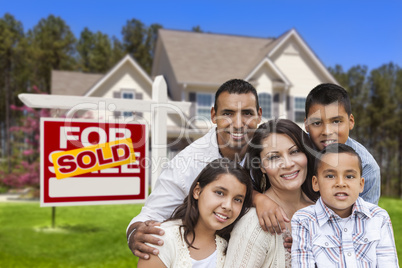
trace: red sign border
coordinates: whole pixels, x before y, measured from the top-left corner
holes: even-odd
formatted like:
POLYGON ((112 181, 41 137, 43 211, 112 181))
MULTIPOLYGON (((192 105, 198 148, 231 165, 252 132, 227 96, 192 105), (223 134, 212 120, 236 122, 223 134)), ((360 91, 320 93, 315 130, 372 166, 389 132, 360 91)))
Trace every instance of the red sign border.
POLYGON ((85 119, 48 118, 41 118, 40 121, 40 206, 43 207, 68 206, 91 205, 127 204, 131 204, 144 203, 148 195, 149 175, 149 168, 144 166, 145 172, 145 183, 141 183, 139 195, 119 195, 97 196, 66 197, 48 198, 45 196, 49 196, 49 186, 44 174, 45 163, 44 159, 45 155, 45 124, 48 122, 65 122, 67 121, 73 123, 108 124, 116 124, 114 125, 122 124, 141 125, 144 129, 146 137, 144 158, 148 157, 149 150, 148 152, 149 133, 147 124, 143 124, 131 122, 106 122, 97 120, 85 119))

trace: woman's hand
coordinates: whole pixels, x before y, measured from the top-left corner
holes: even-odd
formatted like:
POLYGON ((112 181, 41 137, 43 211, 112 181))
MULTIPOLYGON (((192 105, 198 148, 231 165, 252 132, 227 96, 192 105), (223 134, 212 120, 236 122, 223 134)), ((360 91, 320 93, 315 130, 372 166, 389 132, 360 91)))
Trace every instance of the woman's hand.
POLYGON ((256 208, 257 214, 261 227, 264 231, 268 231, 272 234, 280 234, 287 230, 286 229, 285 222, 290 222, 290 221, 283 209, 276 203, 267 196, 254 190, 253 193, 253 204, 256 208))

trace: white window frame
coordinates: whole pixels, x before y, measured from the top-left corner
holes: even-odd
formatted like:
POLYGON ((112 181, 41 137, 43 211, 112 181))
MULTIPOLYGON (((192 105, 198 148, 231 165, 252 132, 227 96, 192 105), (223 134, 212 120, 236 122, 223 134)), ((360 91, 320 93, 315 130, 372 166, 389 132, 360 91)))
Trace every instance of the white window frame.
MULTIPOLYGON (((133 89, 121 89, 120 95, 121 93, 121 99, 135 99, 136 97, 136 91, 133 89), (131 94, 132 96, 132 98, 125 98, 124 95, 126 94, 131 94)), ((133 112, 124 111, 123 114, 124 117, 129 117, 133 116, 133 112)))
POLYGON ((272 94, 266 92, 262 92, 258 94, 259 102, 259 104, 262 110, 262 117, 266 119, 268 119, 272 118, 273 100, 272 94), (260 101, 263 99, 262 96, 265 95, 269 96, 269 109, 265 109, 264 104, 260 101), (266 115, 267 112, 269 116, 264 116, 264 114, 266 115))
POLYGON ((207 93, 203 92, 202 93, 198 92, 196 92, 196 114, 198 119, 200 120, 204 119, 200 117, 203 117, 208 119, 210 118, 210 114, 211 108, 212 107, 214 106, 214 102, 215 94, 211 93, 207 93), (199 101, 202 96, 210 97, 211 100, 210 103, 204 105, 200 105, 199 101), (200 113, 200 109, 206 110, 202 113, 200 113))

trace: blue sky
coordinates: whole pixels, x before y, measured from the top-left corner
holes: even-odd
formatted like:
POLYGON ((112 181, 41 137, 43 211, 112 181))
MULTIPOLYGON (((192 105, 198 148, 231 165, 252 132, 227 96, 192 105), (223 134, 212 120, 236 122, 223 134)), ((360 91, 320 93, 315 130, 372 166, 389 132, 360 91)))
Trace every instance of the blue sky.
POLYGON ((87 26, 92 32, 100 31, 109 35, 121 38, 121 30, 128 20, 135 18, 141 21, 147 26, 153 23, 160 23, 164 28, 179 30, 190 30, 194 26, 199 25, 205 32, 262 37, 277 37, 294 27, 326 66, 342 65, 346 69, 358 64, 367 65, 369 69, 376 68, 391 61, 402 67, 402 0, 340 0, 336 1, 316 0, 247 0, 216 1, 206 0, 171 0, 167 1, 151 0, 118 0, 108 1, 100 0, 96 1, 84 0, 54 0, 50 1, 40 0, 0 0, 0 16, 3 17, 6 12, 11 13, 18 20, 22 22, 25 31, 32 28, 42 19, 51 14, 62 17, 78 39, 82 30, 87 26))

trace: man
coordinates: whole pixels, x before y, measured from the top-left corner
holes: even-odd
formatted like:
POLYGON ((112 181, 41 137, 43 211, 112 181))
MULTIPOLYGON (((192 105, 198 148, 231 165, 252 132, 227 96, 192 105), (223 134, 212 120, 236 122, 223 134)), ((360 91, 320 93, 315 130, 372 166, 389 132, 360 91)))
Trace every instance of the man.
MULTIPOLYGON (((262 111, 258 103, 258 96, 254 87, 247 82, 239 79, 233 79, 222 84, 216 93, 214 107, 211 108, 211 118, 216 127, 211 129, 208 133, 188 146, 171 160, 160 175, 154 189, 148 198, 140 214, 131 221, 127 230, 127 236, 128 244, 133 253, 138 257, 148 259, 150 254, 158 255, 158 250, 145 244, 163 245, 163 240, 155 237, 150 234, 163 235, 163 231, 155 226, 159 225, 161 221, 166 220, 187 195, 193 181, 204 167, 210 162, 222 156, 238 162, 243 159, 247 150, 248 144, 252 137, 254 132, 261 120, 262 111)), ((253 197, 253 205, 262 204, 258 206, 257 212, 260 216, 260 222, 264 230, 270 229, 271 232, 280 232, 284 228, 283 219, 288 220, 280 208, 263 194, 255 193, 253 197), (261 215, 258 211, 264 211, 261 215)))

